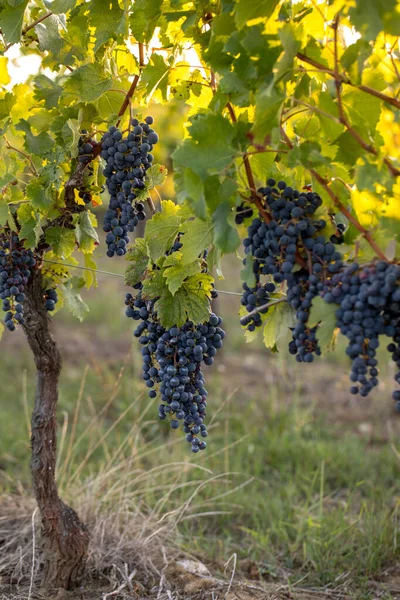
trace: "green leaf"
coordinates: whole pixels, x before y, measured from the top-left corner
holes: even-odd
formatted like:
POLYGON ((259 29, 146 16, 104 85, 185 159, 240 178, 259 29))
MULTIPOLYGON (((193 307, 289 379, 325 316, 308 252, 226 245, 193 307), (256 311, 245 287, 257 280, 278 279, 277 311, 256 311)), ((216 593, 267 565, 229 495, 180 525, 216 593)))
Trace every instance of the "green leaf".
POLYGON ((240 272, 241 280, 247 284, 252 289, 256 284, 256 280, 255 275, 253 269, 253 256, 249 252, 246 256, 246 260, 244 266, 240 272))
POLYGON ((146 189, 149 190, 153 189, 158 186, 162 186, 165 182, 167 178, 168 174, 168 170, 163 165, 155 164, 146 171, 146 189))
POLYGON ((4 117, 8 117, 10 113, 12 108, 15 104, 16 100, 14 95, 12 93, 8 92, 0 99, 0 120, 6 118, 4 117))
POLYGON ((155 309, 163 326, 169 328, 175 325, 180 326, 189 320, 197 324, 205 322, 209 318, 210 310, 209 297, 212 287, 213 279, 209 274, 203 273, 199 273, 188 278, 173 296, 169 290, 165 288, 163 294, 155 304, 155 309))
POLYGON ((26 240, 25 246, 33 249, 36 247, 43 232, 41 225, 41 220, 40 213, 33 210, 31 204, 22 204, 18 209, 17 214, 18 218, 18 222, 20 225, 20 231, 19 238, 26 240))
POLYGON ((99 244, 99 240, 98 235, 92 224, 91 218, 94 217, 88 211, 84 211, 78 215, 77 221, 75 225, 75 235, 79 248, 79 250, 85 253, 92 253, 95 247, 95 246, 99 244))
POLYGON ((91 102, 99 98, 112 87, 113 80, 111 76, 105 72, 102 64, 98 63, 87 64, 77 68, 71 75, 67 77, 63 94, 68 101, 83 102, 91 102))
POLYGON ((168 288, 172 295, 174 295, 182 285, 187 278, 200 272, 201 268, 200 263, 200 259, 189 264, 184 264, 182 261, 182 252, 177 252, 172 255, 177 259, 177 263, 163 270, 163 275, 167 282, 168 288))
POLYGON ((8 223, 12 222, 12 216, 10 210, 9 204, 7 202, 5 195, 1 195, 3 196, 0 196, 0 226, 4 226, 8 223))
POLYGON ((167 98, 167 94, 168 80, 167 75, 170 70, 170 66, 166 63, 161 55, 153 54, 149 62, 143 71, 141 78, 140 87, 145 87, 146 93, 146 101, 147 103, 159 88, 165 101, 167 98))
POLYGON ((171 247, 177 235, 181 229, 181 225, 183 220, 179 213, 179 206, 177 206, 171 201, 164 201, 162 204, 162 212, 155 214, 151 220, 146 225, 145 239, 148 247, 151 259, 155 262, 167 252, 171 247))
POLYGON ((253 0, 249 3, 248 0, 239 0, 236 5, 235 10, 235 18, 238 28, 241 29, 251 20, 261 17, 264 19, 269 19, 281 0, 253 0))
POLYGON ((228 253, 233 252, 240 246, 240 239, 236 228, 234 224, 234 214, 231 209, 231 205, 225 201, 219 205, 213 214, 214 237, 214 241, 223 253, 228 253))
POLYGON ((265 137, 270 134, 273 128, 279 126, 279 114, 285 98, 282 94, 278 92, 272 87, 269 87, 259 92, 256 97, 255 119, 253 128, 256 141, 264 142, 265 137))
POLYGON ((127 266, 125 273, 125 284, 132 287, 143 280, 147 270, 149 261, 148 251, 145 239, 141 238, 136 238, 133 245, 129 249, 126 255, 126 260, 132 263, 127 266))
POLYGON ((49 209, 53 202, 53 199, 51 187, 44 185, 40 178, 38 179, 33 179, 26 187, 26 194, 27 198, 31 200, 31 205, 33 209, 45 211, 49 209))
POLYGON ((207 178, 208 174, 213 174, 221 172, 227 166, 232 163, 237 151, 233 144, 235 134, 235 130, 229 121, 220 115, 215 115, 210 113, 205 115, 196 115, 189 130, 191 138, 184 141, 184 143, 175 150, 172 156, 176 167, 183 168, 188 167, 203 179, 207 178))
POLYGON ((82 278, 74 277, 64 285, 59 285, 58 288, 60 291, 65 305, 68 309, 79 321, 83 321, 84 318, 89 309, 85 302, 81 298, 80 292, 85 285, 85 280, 82 278))
POLYGON ((318 324, 317 335, 318 342, 322 352, 323 351, 333 349, 336 338, 335 333, 337 320, 336 313, 338 306, 334 303, 330 304, 326 302, 320 296, 314 298, 310 312, 308 322, 309 327, 316 327, 318 324))
POLYGON ((72 158, 76 158, 78 154, 78 145, 80 137, 80 124, 78 120, 74 119, 68 119, 64 125, 62 129, 62 137, 65 143, 65 147, 69 152, 72 158))
POLYGON ((98 284, 96 275, 97 265, 91 254, 87 253, 84 256, 84 261, 86 269, 83 273, 83 277, 85 281, 85 285, 88 289, 93 286, 97 287, 98 284))
POLYGON ((132 34, 138 42, 149 43, 162 13, 161 8, 164 0, 136 0, 132 7, 130 19, 130 23, 132 34))
POLYGON ((46 6, 50 10, 55 14, 65 14, 74 8, 76 4, 77 0, 54 0, 51 2, 45 1, 46 6))
POLYGON ((55 226, 48 229, 45 234, 45 238, 46 242, 51 247, 53 251, 56 256, 63 259, 67 258, 71 255, 75 248, 75 234, 73 230, 67 229, 59 226, 55 226))
POLYGON ((63 89, 62 87, 46 76, 42 74, 40 74, 34 78, 35 93, 34 91, 35 96, 39 101, 44 100, 44 104, 46 108, 52 108, 57 106, 60 97, 63 89))
POLYGON ((183 173, 185 197, 185 200, 189 198, 194 204, 196 215, 204 219, 207 217, 207 208, 204 191, 204 185, 203 181, 199 175, 189 168, 186 168, 183 173))
POLYGON ((0 27, 2 31, 2 34, 8 44, 18 43, 20 39, 21 35, 24 16, 24 13, 29 0, 25 0, 17 6, 2 8, 0 15, 0 27))
POLYGON ((293 310, 287 302, 283 302, 270 307, 267 314, 265 325, 263 331, 263 337, 266 348, 274 349, 278 341, 288 333, 289 328, 294 327, 294 315, 293 310))
POLYGON ((49 134, 43 131, 36 136, 32 133, 30 124, 26 119, 21 119, 15 127, 16 129, 25 133, 25 147, 28 152, 36 155, 41 156, 47 152, 54 148, 54 141, 49 134))
POLYGON ((400 23, 398 14, 396 10, 397 4, 397 0, 357 0, 354 7, 349 10, 352 21, 355 27, 363 36, 368 41, 375 39, 380 31, 384 31, 393 35, 400 35, 400 23))
POLYGON ((195 260, 212 244, 212 234, 213 226, 210 221, 203 221, 199 219, 188 221, 181 226, 180 231, 186 234, 181 237, 182 249, 181 247, 182 257, 182 264, 187 265, 195 260))
POLYGON ((128 33, 128 19, 127 17, 129 2, 123 2, 125 9, 121 9, 117 0, 91 0, 88 6, 90 13, 90 20, 93 27, 95 27, 95 34, 96 42, 93 50, 97 52, 101 46, 111 40, 128 33))

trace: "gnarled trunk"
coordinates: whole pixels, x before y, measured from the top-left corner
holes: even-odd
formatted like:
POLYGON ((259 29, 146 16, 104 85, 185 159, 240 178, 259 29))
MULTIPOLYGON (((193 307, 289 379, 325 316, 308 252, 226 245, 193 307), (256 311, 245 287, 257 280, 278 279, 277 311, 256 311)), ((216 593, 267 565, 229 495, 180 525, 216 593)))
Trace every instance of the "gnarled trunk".
POLYGON ((42 548, 44 553, 45 565, 42 583, 43 587, 61 587, 70 590, 79 583, 86 561, 89 539, 88 533, 75 511, 70 508, 59 498, 55 478, 56 452, 56 410, 58 398, 58 387, 62 361, 59 350, 49 330, 49 317, 44 306, 41 271, 33 271, 26 288, 26 297, 24 309, 25 326, 24 331, 34 356, 37 372, 37 383, 35 405, 32 417, 32 447, 31 468, 33 488, 42 518, 42 548))

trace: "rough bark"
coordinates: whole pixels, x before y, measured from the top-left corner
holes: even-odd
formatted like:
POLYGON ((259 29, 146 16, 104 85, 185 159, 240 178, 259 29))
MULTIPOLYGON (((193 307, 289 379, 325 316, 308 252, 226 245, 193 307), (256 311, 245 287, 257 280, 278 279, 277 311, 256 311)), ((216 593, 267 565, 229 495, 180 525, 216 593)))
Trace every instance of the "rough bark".
POLYGON ((71 589, 79 584, 86 561, 89 540, 89 536, 85 527, 80 521, 77 514, 59 498, 55 478, 56 452, 56 410, 58 398, 58 385, 62 362, 60 352, 49 330, 49 317, 44 307, 41 271, 33 271, 27 286, 24 313, 25 320, 24 331, 34 356, 37 372, 37 383, 35 405, 32 417, 32 445, 31 468, 33 488, 42 519, 42 546, 45 562, 42 583, 44 588, 59 587, 71 589))

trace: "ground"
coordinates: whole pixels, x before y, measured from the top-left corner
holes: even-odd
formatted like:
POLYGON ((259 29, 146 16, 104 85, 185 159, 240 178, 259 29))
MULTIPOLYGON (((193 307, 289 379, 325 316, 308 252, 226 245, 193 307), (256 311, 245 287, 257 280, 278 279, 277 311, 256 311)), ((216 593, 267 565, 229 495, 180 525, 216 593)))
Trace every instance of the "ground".
MULTIPOLYGON (((101 276, 99 291, 86 295, 92 315, 81 325, 61 313, 54 318, 54 333, 62 349, 64 364, 60 393, 58 481, 62 496, 75 507, 93 533, 85 588, 66 594, 40 595, 35 584, 40 579, 39 524, 29 485, 29 415, 33 402, 34 368, 22 331, 7 335, 2 342, 0 365, 2 375, 0 457, 0 598, 80 598, 90 600, 95 598, 222 599, 400 598, 398 530, 400 455, 400 418, 394 413, 391 398, 394 371, 382 350, 382 378, 376 393, 366 400, 349 395, 348 368, 341 341, 337 352, 313 365, 298 365, 289 356, 270 354, 259 343, 245 345, 236 317, 239 298, 221 294, 216 309, 225 317, 228 339, 216 365, 206 373, 210 398, 208 449, 195 457, 181 435, 157 420, 157 403, 149 400, 140 380, 140 356, 132 340, 133 323, 124 318, 124 286, 120 279, 101 276), (205 565, 208 575, 199 575, 188 572, 188 560, 205 565), (36 547, 35 560, 32 564, 33 539, 36 547)), ((238 290, 234 264, 226 265, 226 280, 217 283, 221 289, 238 290)), ((121 262, 108 261, 107 270, 122 270, 121 262)))

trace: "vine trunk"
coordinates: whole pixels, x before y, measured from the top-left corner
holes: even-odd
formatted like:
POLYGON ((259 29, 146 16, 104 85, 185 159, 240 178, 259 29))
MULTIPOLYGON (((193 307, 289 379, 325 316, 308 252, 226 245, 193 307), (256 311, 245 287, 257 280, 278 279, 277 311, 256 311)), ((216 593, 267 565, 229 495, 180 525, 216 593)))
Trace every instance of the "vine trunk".
POLYGON ((37 372, 37 382, 35 404, 32 416, 32 439, 31 471, 34 493, 41 514, 42 526, 42 548, 44 559, 42 587, 72 589, 79 584, 85 566, 88 549, 89 537, 87 530, 80 521, 76 512, 65 504, 59 497, 55 477, 56 453, 56 410, 58 398, 58 386, 62 363, 61 354, 50 332, 48 315, 43 302, 43 284, 40 269, 32 273, 26 288, 25 317, 24 331, 34 356, 37 372))

